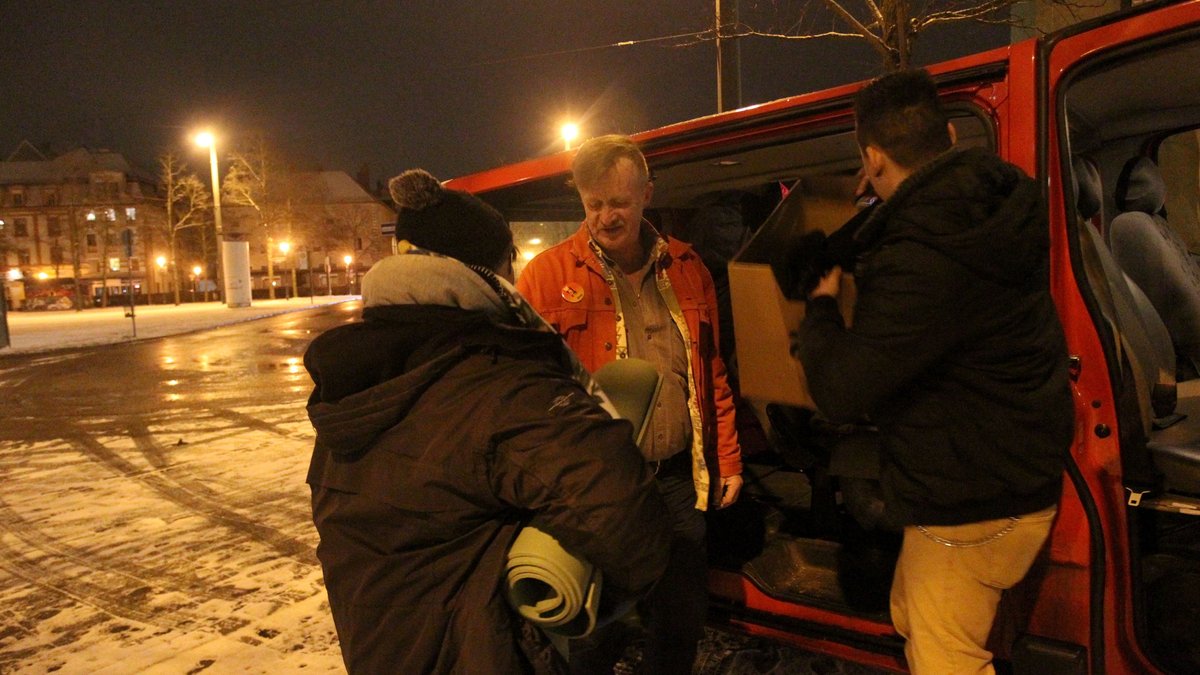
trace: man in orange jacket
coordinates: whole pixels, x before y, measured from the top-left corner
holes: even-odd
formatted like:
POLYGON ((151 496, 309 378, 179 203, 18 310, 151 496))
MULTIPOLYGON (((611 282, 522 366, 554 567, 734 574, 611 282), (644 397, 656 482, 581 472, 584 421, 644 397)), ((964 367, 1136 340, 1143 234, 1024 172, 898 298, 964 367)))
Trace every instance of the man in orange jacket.
MULTIPOLYGON (((654 466, 658 485, 672 515, 674 535, 668 571, 642 606, 648 634, 644 660, 647 673, 690 672, 703 627, 707 603, 705 584, 706 556, 704 511, 734 504, 742 486, 740 448, 735 427, 735 405, 718 348, 717 300, 711 276, 696 253, 687 244, 661 235, 642 217, 653 191, 645 158, 631 138, 613 135, 591 139, 579 148, 571 170, 585 210, 585 220, 575 235, 531 260, 518 280, 517 289, 561 334, 590 371, 615 359, 633 357, 654 362, 664 379, 659 399, 640 450, 654 466)), ((576 672, 609 672, 619 653, 611 641, 602 638, 588 648, 573 648, 572 667, 576 672)))

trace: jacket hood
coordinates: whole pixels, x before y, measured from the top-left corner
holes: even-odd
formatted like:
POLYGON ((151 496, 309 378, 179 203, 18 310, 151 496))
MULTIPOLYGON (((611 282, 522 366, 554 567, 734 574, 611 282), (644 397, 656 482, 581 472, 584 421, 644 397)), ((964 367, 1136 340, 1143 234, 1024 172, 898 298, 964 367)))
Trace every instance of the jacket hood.
POLYGON ((317 433, 316 445, 328 448, 335 456, 352 456, 365 451, 380 434, 404 421, 415 402, 434 383, 469 354, 482 352, 515 354, 545 359, 561 358, 563 351, 561 340, 556 334, 495 324, 485 312, 435 305, 403 305, 366 308, 362 322, 340 326, 317 337, 305 352, 304 363, 315 385, 308 404, 308 415, 317 433))
POLYGON ((893 196, 879 207, 863 227, 859 239, 879 238, 881 245, 903 240, 915 241, 964 264, 980 277, 1005 285, 1018 285, 1043 272, 1049 249, 1049 231, 1038 185, 1017 168, 983 148, 949 151, 917 170, 902 183, 893 196))

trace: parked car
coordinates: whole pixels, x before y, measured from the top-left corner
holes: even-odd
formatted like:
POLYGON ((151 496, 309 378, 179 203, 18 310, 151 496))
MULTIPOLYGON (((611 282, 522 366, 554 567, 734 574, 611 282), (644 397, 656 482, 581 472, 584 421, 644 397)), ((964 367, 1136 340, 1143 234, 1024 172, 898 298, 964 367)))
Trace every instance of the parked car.
MULTIPOLYGON (((1027 579, 1005 596, 991 640, 995 653, 1018 673, 1200 672, 1200 314, 1200 200, 1200 21, 1200 1, 1150 3, 1046 36, 930 67, 962 143, 990 148, 1043 184, 1051 231, 1051 286, 1069 345, 1078 422, 1057 519, 1045 552, 1027 579)), ((851 110, 856 83, 637 133, 657 184, 648 217, 663 230, 694 243, 729 296, 722 346, 737 374, 747 446, 747 485, 743 502, 713 519, 710 583, 716 624, 888 669, 904 670, 902 648, 883 603, 890 577, 845 573, 846 550, 863 542, 837 504, 837 484, 825 474, 822 454, 829 432, 812 413, 799 365, 789 354, 789 334, 805 308, 779 285, 788 273, 785 250, 807 231, 833 231, 853 213, 852 194, 859 162, 851 110), (767 431, 765 448, 750 443, 756 424, 767 431)), ((476 193, 509 216, 526 257, 568 236, 583 218, 577 197, 568 184, 570 154, 561 153, 454 179, 450 186, 476 193)))

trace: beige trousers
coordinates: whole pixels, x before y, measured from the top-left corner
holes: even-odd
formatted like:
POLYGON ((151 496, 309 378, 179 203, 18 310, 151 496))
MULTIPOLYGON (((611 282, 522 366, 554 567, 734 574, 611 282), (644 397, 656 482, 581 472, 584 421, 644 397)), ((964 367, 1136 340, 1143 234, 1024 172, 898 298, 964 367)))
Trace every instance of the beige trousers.
POLYGON ((954 526, 909 526, 904 529, 902 549, 896 567, 890 599, 891 615, 897 631, 906 638, 905 653, 910 669, 916 675, 993 674, 992 653, 985 648, 1003 590, 1010 588, 1025 576, 1048 536, 1056 511, 1056 506, 1016 518, 1006 518, 954 526))

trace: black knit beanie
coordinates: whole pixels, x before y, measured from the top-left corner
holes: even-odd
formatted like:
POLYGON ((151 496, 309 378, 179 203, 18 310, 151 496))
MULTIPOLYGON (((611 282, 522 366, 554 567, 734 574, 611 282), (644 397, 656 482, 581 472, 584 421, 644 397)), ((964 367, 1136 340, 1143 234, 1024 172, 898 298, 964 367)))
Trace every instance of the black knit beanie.
POLYGON ((492 269, 512 250, 512 233, 504 217, 494 208, 469 193, 444 188, 436 178, 423 169, 411 169, 389 180, 389 190, 398 210, 395 232, 397 240, 406 240, 419 247, 457 259, 465 263, 492 269))

